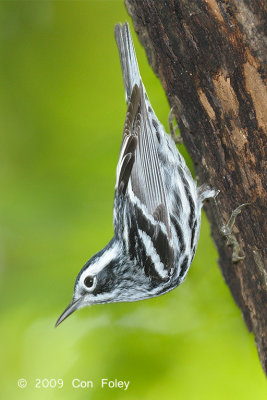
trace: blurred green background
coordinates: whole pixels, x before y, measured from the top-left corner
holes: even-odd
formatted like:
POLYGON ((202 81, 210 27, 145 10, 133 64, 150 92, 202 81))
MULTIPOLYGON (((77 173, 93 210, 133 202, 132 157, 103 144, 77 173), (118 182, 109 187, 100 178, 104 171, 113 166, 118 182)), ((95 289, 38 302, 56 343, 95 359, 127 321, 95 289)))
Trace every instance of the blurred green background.
MULTIPOLYGON (((266 381, 259 362, 252 335, 248 333, 239 310, 234 303, 216 264, 217 254, 210 237, 208 224, 204 215, 198 251, 186 280, 179 288, 164 296, 142 302, 96 306, 79 311, 54 330, 54 323, 70 300, 76 275, 88 258, 105 245, 112 235, 112 215, 115 172, 126 108, 119 60, 113 33, 115 23, 130 20, 125 10, 123 1, 0 2, 1 61, 0 66, 1 92, 0 186, 0 289, 1 301, 0 392, 3 399, 163 399, 267 399, 266 381), (63 378, 65 383, 62 389, 35 389, 36 378, 63 378), (131 381, 128 390, 116 389, 101 389, 99 381, 103 378, 131 381), (94 381, 94 389, 74 389, 71 382, 75 378, 94 381), (17 388, 18 378, 27 378, 28 385, 25 389, 17 388)), ((134 39, 141 71, 151 102, 161 121, 167 126, 169 107, 160 84, 147 63, 145 54, 134 33, 134 39)))

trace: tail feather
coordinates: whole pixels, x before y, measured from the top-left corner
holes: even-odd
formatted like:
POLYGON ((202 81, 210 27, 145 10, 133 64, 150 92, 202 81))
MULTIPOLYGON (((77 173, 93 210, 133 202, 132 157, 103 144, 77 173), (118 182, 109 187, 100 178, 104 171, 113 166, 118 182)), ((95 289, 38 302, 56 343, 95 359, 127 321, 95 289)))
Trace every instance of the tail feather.
POLYGON ((126 100, 128 105, 130 100, 132 91, 135 85, 139 86, 140 84, 141 78, 134 48, 128 23, 122 24, 124 25, 118 24, 115 27, 115 36, 119 52, 124 83, 125 89, 126 100))

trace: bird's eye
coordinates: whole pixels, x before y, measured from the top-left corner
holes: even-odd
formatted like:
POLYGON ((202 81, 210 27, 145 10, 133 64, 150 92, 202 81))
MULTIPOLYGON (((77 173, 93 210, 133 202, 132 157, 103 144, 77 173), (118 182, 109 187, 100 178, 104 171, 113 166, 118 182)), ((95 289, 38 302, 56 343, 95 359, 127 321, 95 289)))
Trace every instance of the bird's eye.
POLYGON ((85 278, 84 281, 84 285, 88 288, 92 288, 92 287, 94 284, 94 277, 90 276, 89 276, 85 278))

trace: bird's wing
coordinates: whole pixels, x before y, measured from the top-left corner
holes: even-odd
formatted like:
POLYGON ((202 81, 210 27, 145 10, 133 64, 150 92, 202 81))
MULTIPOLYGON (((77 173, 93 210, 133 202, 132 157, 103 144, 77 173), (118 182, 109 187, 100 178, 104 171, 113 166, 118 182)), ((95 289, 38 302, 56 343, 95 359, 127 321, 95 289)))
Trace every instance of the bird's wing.
MULTIPOLYGON (((154 272, 162 278, 167 276, 168 272, 172 266, 173 256, 173 251, 170 224, 170 218, 166 198, 165 187, 162 176, 158 153, 158 148, 159 144, 148 115, 142 83, 139 87, 135 84, 130 98, 123 132, 123 136, 117 172, 116 187, 116 197, 125 197, 125 202, 129 208, 126 218, 128 227, 127 230, 129 237, 128 243, 130 243, 129 247, 133 257, 137 254, 142 254, 142 260, 146 259, 150 262, 151 266, 150 270, 154 272)), ((115 215, 122 210, 114 210, 115 215)), ((114 225, 117 223, 114 218, 114 225)))

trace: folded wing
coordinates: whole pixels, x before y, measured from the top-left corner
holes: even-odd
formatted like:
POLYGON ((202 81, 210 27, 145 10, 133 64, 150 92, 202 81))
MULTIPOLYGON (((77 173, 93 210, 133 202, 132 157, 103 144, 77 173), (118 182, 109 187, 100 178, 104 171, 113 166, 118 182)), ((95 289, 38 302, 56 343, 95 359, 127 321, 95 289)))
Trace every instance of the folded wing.
POLYGON ((125 203, 129 209, 127 216, 128 232, 129 236, 130 250, 132 257, 136 257, 141 254, 139 262, 145 262, 144 269, 149 263, 150 267, 146 269, 149 275, 153 274, 161 278, 167 278, 169 272, 172 266, 173 258, 173 250, 170 224, 170 220, 166 198, 165 187, 162 176, 158 153, 158 148, 159 144, 153 127, 150 120, 146 106, 144 91, 141 83, 139 88, 136 84, 133 88, 128 107, 124 126, 122 143, 117 171, 116 190, 118 196, 125 196, 125 203))

